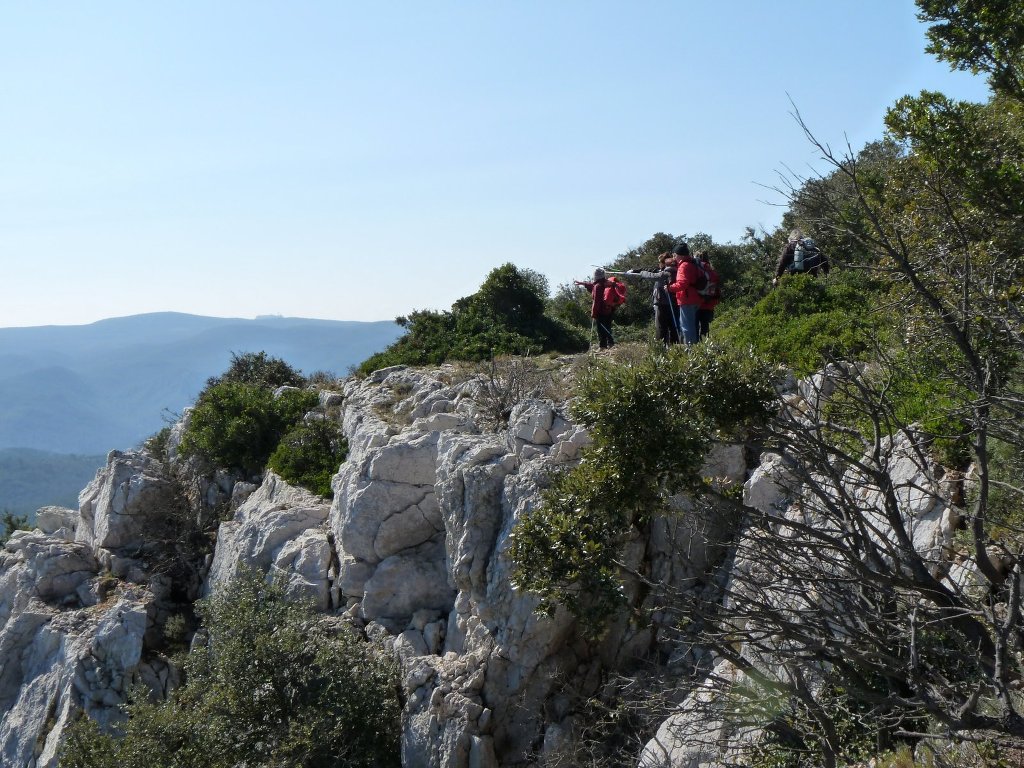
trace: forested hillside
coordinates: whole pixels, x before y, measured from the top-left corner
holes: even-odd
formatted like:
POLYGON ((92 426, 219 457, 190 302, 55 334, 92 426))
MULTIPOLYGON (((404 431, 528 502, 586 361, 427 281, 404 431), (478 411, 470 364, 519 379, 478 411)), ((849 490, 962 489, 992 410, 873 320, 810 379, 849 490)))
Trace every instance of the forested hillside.
POLYGON ((85 487, 105 461, 105 455, 56 454, 47 452, 24 449, 0 449, 0 509, 31 520, 39 506, 58 505, 77 508, 79 491, 85 487))

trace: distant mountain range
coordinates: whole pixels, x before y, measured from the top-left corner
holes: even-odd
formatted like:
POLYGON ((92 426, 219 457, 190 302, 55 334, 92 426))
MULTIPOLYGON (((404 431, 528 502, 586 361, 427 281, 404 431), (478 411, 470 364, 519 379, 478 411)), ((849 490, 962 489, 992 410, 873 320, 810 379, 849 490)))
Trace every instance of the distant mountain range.
MULTIPOLYGON (((334 321, 277 317, 250 319, 215 318, 177 313, 154 313, 103 320, 89 325, 0 328, 0 448, 33 449, 57 454, 104 455, 111 449, 131 449, 163 426, 165 412, 177 413, 192 403, 208 378, 226 371, 233 353, 266 351, 306 373, 328 371, 343 376, 355 365, 395 341, 404 331, 393 322, 334 321)), ((0 483, 0 510, 10 504, 0 483)))

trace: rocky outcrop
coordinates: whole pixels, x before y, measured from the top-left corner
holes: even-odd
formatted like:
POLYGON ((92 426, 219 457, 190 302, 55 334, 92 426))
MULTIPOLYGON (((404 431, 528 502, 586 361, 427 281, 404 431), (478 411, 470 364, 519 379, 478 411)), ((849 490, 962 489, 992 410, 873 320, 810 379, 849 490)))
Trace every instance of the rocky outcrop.
MULTIPOLYGON (((506 428, 485 432, 479 381, 456 381, 452 370, 426 371, 398 367, 379 371, 364 381, 350 381, 345 390, 344 423, 352 454, 335 479, 335 497, 329 520, 340 558, 339 595, 347 611, 373 634, 389 636, 404 664, 407 697, 403 762, 406 766, 526 766, 558 749, 564 735, 574 730, 565 694, 593 692, 602 674, 650 651, 658 641, 654 631, 624 622, 597 648, 579 638, 572 618, 562 611, 549 618, 535 614, 536 600, 512 589, 507 551, 514 522, 534 509, 553 472, 578 460, 581 448, 591 442, 585 430, 573 424, 561 404, 541 398, 524 398, 512 408, 506 428)), ((675 585, 703 569, 717 534, 713 526, 674 520, 655 520, 651 540, 635 543, 628 555, 636 569, 675 585)), ((742 482, 745 471, 741 450, 717 450, 706 474, 742 482)))
POLYGON ((167 615, 165 578, 147 572, 147 563, 135 557, 150 548, 153 529, 174 500, 171 485, 152 459, 142 454, 114 452, 81 495, 79 511, 47 506, 38 512, 35 531, 15 531, 0 552, 0 713, 0 754, 4 766, 54 767, 65 726, 83 713, 105 726, 123 717, 119 708, 132 685, 143 683, 159 695, 165 695, 176 685, 177 673, 167 659, 150 650, 167 615))
POLYGON ((331 607, 329 570, 332 560, 332 551, 325 527, 329 506, 323 499, 303 489, 292 487, 272 473, 268 473, 262 485, 242 502, 231 521, 221 523, 218 530, 217 546, 204 590, 206 595, 230 581, 243 569, 265 573, 282 578, 287 582, 290 594, 300 598, 311 599, 324 611, 331 607))
MULTIPOLYGON (((13 765, 52 766, 65 724, 82 712, 106 724, 115 720, 127 686, 135 680, 164 695, 176 682, 174 671, 156 651, 168 609, 166 578, 153 572, 153 531, 162 531, 168 513, 180 514, 183 492, 201 516, 215 509, 232 516, 218 527, 216 549, 202 573, 202 593, 209 594, 247 568, 285 581, 293 595, 314 600, 322 610, 340 614, 371 638, 390 646, 401 663, 405 693, 403 764, 412 768, 513 768, 556 757, 576 731, 571 698, 595 693, 608 672, 628 669, 634 658, 670 653, 654 624, 639 626, 624 618, 596 643, 581 636, 570 614, 537 615, 535 598, 512 589, 508 551, 515 522, 535 509, 553 473, 578 461, 590 435, 570 419, 564 404, 533 391, 505 410, 495 409, 482 380, 453 366, 430 370, 395 367, 346 383, 343 392, 324 394, 342 424, 351 452, 334 479, 331 504, 268 473, 258 486, 223 473, 183 484, 170 478, 164 466, 142 453, 112 452, 105 467, 82 493, 79 510, 41 511, 38 531, 14 535, 0 560, 0 703, 8 713, 0 722, 0 747, 13 765)), ((671 503, 686 514, 652 520, 648 536, 630 541, 623 556, 628 568, 668 587, 682 587, 716 561, 733 523, 678 497, 671 503)), ((746 469, 741 448, 719 446, 702 474, 734 484, 743 482, 746 469)), ((627 598, 641 608, 649 594, 639 579, 626 585, 627 598)), ((173 429, 168 451, 174 458, 181 425, 173 429)))
MULTIPOLYGON (((560 611, 550 618, 535 614, 536 600, 511 588, 508 548, 514 522, 535 508, 552 473, 575 462, 590 439, 586 431, 571 422, 562 404, 535 395, 519 398, 497 430, 482 381, 453 367, 429 370, 394 367, 345 384, 338 413, 351 451, 333 481, 334 499, 330 507, 270 475, 221 528, 205 591, 227 582, 242 566, 285 578, 296 592, 314 598, 323 609, 343 613, 373 639, 391 645, 402 664, 406 701, 402 764, 412 767, 525 766, 556 752, 574 727, 567 696, 595 691, 604 672, 626 666, 631 658, 650 653, 660 640, 654 629, 624 621, 596 646, 579 637, 572 617, 560 611)), ((685 523, 676 518, 653 521, 651 539, 632 543, 628 552, 628 564, 668 584, 679 584, 704 570, 721 535, 717 521, 689 516, 685 523)), ((704 474, 737 483, 746 473, 741 449, 721 447, 713 455, 704 474)), ((644 600, 639 584, 630 586, 631 599, 644 600)))
POLYGON ((4 766, 54 766, 64 726, 82 710, 100 723, 107 724, 119 718, 119 707, 132 682, 144 680, 166 692, 172 673, 168 664, 155 657, 143 660, 144 639, 156 610, 156 597, 146 586, 121 584, 112 590, 113 579, 101 575, 99 562, 91 546, 38 531, 13 533, 0 557, 0 710, 5 713, 0 723, 0 753, 4 766))
POLYGON ((106 466, 79 495, 79 521, 76 528, 76 540, 96 550, 121 551, 145 547, 153 537, 153 524, 175 506, 177 489, 155 461, 142 453, 113 451, 108 455, 106 466))

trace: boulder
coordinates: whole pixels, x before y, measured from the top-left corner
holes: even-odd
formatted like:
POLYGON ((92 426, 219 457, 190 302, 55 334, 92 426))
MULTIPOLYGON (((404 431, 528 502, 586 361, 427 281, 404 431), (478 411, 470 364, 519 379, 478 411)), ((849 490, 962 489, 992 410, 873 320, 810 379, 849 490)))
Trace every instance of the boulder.
POLYGON ((328 569, 331 558, 327 532, 324 526, 329 510, 327 501, 306 490, 291 486, 278 476, 268 472, 260 488, 251 494, 237 510, 233 519, 220 525, 215 553, 203 591, 207 596, 220 586, 225 585, 244 568, 266 574, 274 565, 276 574, 282 574, 294 588, 316 599, 324 609, 329 605, 329 590, 328 569))
POLYGON ((78 511, 58 506, 45 506, 36 511, 35 524, 36 528, 47 534, 55 534, 59 529, 64 529, 73 534, 77 526, 79 519, 78 511))
POLYGON ((158 461, 142 453, 113 451, 108 455, 105 467, 99 470, 95 478, 79 495, 79 522, 76 528, 75 538, 96 550, 100 548, 113 550, 143 547, 151 538, 154 527, 162 525, 167 516, 178 513, 180 501, 179 489, 166 475, 158 461))

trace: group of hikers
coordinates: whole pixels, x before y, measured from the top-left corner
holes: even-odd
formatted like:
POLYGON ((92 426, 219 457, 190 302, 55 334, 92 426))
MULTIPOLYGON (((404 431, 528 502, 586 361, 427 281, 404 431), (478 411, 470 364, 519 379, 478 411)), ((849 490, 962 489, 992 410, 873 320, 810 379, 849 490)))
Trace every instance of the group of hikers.
MULTIPOLYGON (((627 288, 619 276, 653 280, 652 301, 654 307, 657 338, 667 345, 682 343, 689 345, 696 344, 709 333, 715 310, 721 298, 721 280, 706 251, 691 254, 688 244, 682 241, 670 251, 660 254, 658 267, 646 270, 634 269, 623 272, 613 272, 600 267, 596 268, 591 281, 574 281, 592 295, 591 317, 596 328, 600 350, 614 346, 612 323, 616 308, 626 301, 627 288)), ((772 285, 776 286, 783 273, 828 274, 829 261, 810 237, 805 237, 800 230, 793 230, 778 260, 772 285)))

